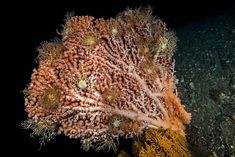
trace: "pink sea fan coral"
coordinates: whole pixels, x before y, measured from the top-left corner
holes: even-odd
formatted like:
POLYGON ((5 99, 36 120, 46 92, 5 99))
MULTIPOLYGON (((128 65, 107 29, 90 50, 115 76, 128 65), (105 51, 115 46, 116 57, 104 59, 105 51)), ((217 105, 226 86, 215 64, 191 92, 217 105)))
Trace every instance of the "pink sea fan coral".
POLYGON ((138 9, 136 10, 128 10, 121 13, 115 18, 107 19, 95 19, 90 16, 73 16, 67 19, 62 34, 62 42, 43 43, 44 48, 39 49, 39 67, 33 71, 25 100, 26 109, 29 119, 35 123, 45 124, 40 127, 54 126, 56 123, 55 131, 59 134, 61 133, 71 138, 77 138, 81 140, 83 144, 83 148, 87 150, 92 147, 103 148, 103 143, 107 143, 114 149, 110 141, 117 140, 120 136, 129 138, 140 135, 145 128, 169 128, 178 132, 184 135, 184 124, 190 123, 190 114, 186 112, 177 95, 177 91, 175 86, 174 65, 172 58, 176 43, 176 39, 173 33, 167 29, 165 24, 160 20, 152 17, 150 9, 138 9))

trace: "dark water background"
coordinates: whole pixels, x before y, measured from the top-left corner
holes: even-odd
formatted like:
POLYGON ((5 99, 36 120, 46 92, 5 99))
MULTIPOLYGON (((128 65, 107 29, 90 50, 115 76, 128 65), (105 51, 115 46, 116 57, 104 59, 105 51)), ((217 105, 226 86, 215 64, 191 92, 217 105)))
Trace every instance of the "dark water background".
POLYGON ((180 40, 178 44, 178 50, 175 54, 176 64, 176 74, 179 80, 178 89, 183 102, 187 105, 187 109, 192 113, 192 120, 187 130, 188 137, 188 141, 192 143, 196 151, 201 152, 199 153, 205 152, 206 156, 230 156, 235 155, 235 121, 231 118, 235 113, 235 16, 227 12, 226 14, 222 14, 215 16, 189 24, 177 29, 177 33, 180 40), (196 149, 202 149, 200 151, 196 149))

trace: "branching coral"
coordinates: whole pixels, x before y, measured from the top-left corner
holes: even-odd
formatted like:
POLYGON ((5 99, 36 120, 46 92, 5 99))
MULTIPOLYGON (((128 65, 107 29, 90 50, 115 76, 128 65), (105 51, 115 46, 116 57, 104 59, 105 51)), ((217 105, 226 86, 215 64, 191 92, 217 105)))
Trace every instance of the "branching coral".
POLYGON ((159 128, 161 129, 150 129, 145 132, 144 139, 143 141, 135 141, 133 145, 133 152, 135 155, 135 157, 187 157, 191 155, 189 155, 189 151, 187 148, 187 144, 185 136, 183 136, 177 132, 173 131, 169 129, 165 129, 159 128))
MULTIPOLYGON (((34 69, 25 99, 26 109, 30 121, 37 123, 42 121, 48 124, 57 123, 58 127, 56 131, 65 135, 71 138, 79 138, 83 144, 85 150, 92 148, 98 150, 111 141, 116 141, 120 136, 130 138, 135 137, 142 133, 145 128, 169 128, 178 132, 184 135, 184 128, 183 124, 187 124, 190 120, 190 114, 186 112, 180 102, 175 85, 174 66, 172 59, 173 52, 175 49, 176 39, 173 33, 167 29, 165 24, 160 20, 153 17, 149 9, 137 9, 121 12, 117 17, 106 20, 102 18, 96 19, 90 16, 70 16, 66 21, 62 34, 62 41, 58 43, 54 42, 45 44, 39 50, 39 67, 34 69)), ((116 149, 113 143, 111 147, 116 149)))

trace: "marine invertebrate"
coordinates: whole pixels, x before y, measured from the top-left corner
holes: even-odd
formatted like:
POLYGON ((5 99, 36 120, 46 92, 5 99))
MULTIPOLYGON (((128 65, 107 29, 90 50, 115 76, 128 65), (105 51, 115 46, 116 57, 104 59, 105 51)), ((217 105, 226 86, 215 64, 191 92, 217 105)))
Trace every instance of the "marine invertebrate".
POLYGON ((61 41, 57 40, 55 40, 51 42, 46 42, 42 43, 40 47, 36 50, 40 53, 39 54, 37 58, 38 61, 49 60, 53 61, 54 60, 58 58, 59 58, 59 56, 63 53, 64 49, 64 47, 61 41))
POLYGON ((117 151, 119 144, 120 143, 116 140, 112 139, 107 139, 103 140, 104 141, 98 143, 95 145, 94 146, 96 151, 101 151, 110 152, 108 151, 113 150, 115 152, 117 151))
POLYGON ((90 16, 72 16, 68 18, 64 26, 64 32, 61 33, 63 50, 58 57, 53 57, 53 60, 47 57, 39 62, 39 67, 33 71, 31 82, 27 90, 27 94, 25 99, 26 111, 30 120, 36 123, 43 121, 49 124, 58 124, 56 130, 58 134, 62 133, 70 138, 79 138, 85 151, 91 148, 98 150, 103 149, 116 149, 117 141, 120 136, 130 138, 138 136, 142 133, 145 128, 169 128, 178 132, 183 135, 184 133, 184 125, 190 121, 190 114, 186 112, 180 102, 175 85, 174 66, 172 59, 174 48, 169 41, 175 41, 174 36, 169 34, 165 24, 161 20, 153 18, 149 9, 137 9, 135 10, 127 10, 119 14, 115 19, 105 20, 101 18, 97 20, 90 16), (167 39, 167 43, 163 39, 167 39))
POLYGON ((53 123, 50 124, 45 121, 42 121, 36 122, 32 120, 28 120, 24 121, 21 125, 21 127, 24 129, 32 129, 33 131, 30 136, 33 137, 39 137, 40 139, 39 141, 41 146, 42 146, 47 142, 51 140, 57 135, 56 129, 56 125, 57 124, 53 123))
POLYGON ((189 155, 189 150, 187 149, 187 145, 186 138, 177 132, 173 131, 173 130, 161 128, 157 129, 150 128, 152 129, 146 130, 143 141, 135 141, 133 144, 133 153, 134 153, 136 157, 166 157, 164 156, 171 157, 188 157, 189 155))
POLYGON ((87 86, 86 80, 82 79, 81 79, 77 82, 77 86, 81 89, 83 90, 87 89, 88 85, 87 86))
POLYGON ((39 96, 39 101, 38 99, 39 106, 40 106, 45 110, 54 110, 58 107, 60 98, 60 92, 54 87, 48 87, 48 88, 44 90, 41 94, 41 96, 39 96))
POLYGON ((96 45, 97 43, 97 38, 93 35, 86 35, 83 40, 84 40, 83 43, 85 46, 91 46, 91 47, 96 45))
POLYGON ((119 128, 121 124, 121 119, 117 117, 115 117, 112 122, 112 126, 115 128, 119 128))
POLYGON ((177 39, 175 36, 175 33, 173 31, 169 31, 167 32, 166 32, 162 35, 164 36, 161 36, 157 42, 157 52, 168 53, 172 53, 174 49, 175 50, 176 49, 176 45, 177 39))

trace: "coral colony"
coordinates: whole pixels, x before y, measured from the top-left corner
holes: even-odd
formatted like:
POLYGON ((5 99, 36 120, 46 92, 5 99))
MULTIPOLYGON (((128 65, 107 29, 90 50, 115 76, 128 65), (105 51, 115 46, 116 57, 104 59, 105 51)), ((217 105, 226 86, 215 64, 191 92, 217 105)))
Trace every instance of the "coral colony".
POLYGON ((106 19, 101 18, 95 19, 90 16, 71 16, 67 19, 62 32, 62 39, 42 44, 38 49, 39 55, 37 59, 39 64, 38 68, 33 70, 31 81, 25 92, 25 104, 28 115, 28 120, 22 123, 23 127, 33 129, 32 136, 39 136, 42 143, 51 140, 55 135, 62 134, 71 138, 79 139, 84 150, 94 149, 98 151, 105 149, 109 150, 112 149, 116 151, 119 137, 132 138, 139 136, 147 129, 158 128, 171 129, 184 136, 184 125, 190 122, 191 115, 186 112, 177 95, 176 85, 176 79, 174 75, 174 63, 172 58, 174 50, 176 49, 176 38, 174 33, 166 28, 166 24, 160 20, 152 17, 150 9, 138 9, 134 10, 127 10, 118 14, 116 18, 106 19))

